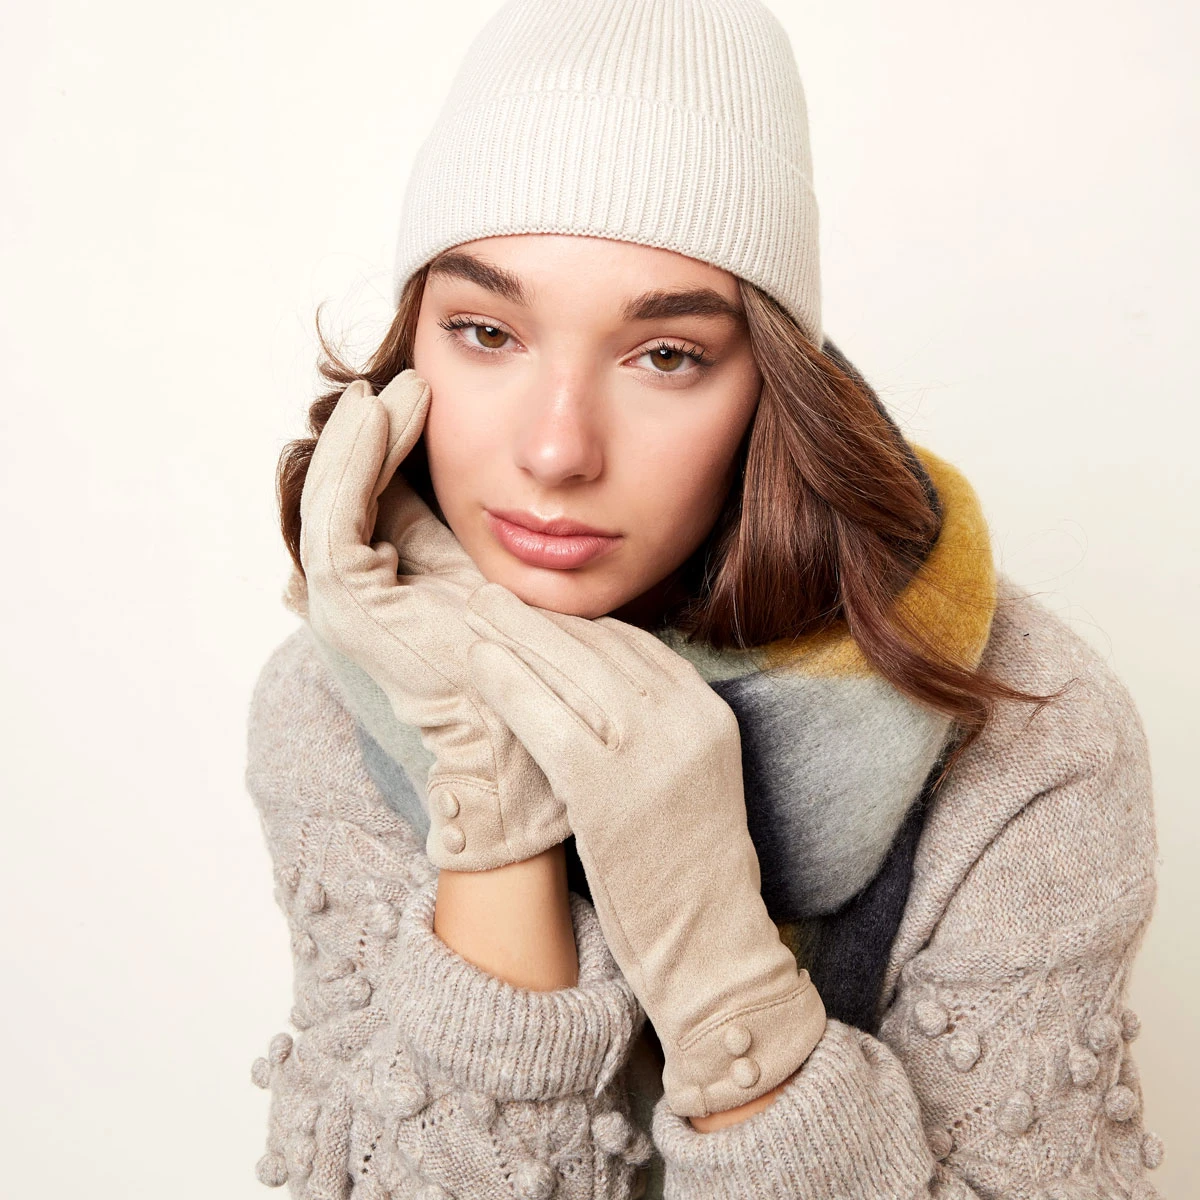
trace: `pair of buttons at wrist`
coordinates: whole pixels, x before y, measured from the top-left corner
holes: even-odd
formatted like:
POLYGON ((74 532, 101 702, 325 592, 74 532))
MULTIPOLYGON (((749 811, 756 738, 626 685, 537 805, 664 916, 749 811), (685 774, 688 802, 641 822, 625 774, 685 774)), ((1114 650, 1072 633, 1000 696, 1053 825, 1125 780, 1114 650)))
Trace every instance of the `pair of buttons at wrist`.
POLYGON ((752 1035, 746 1026, 735 1022, 726 1027, 723 1033, 723 1043, 727 1051, 735 1057, 730 1069, 730 1076, 737 1085, 744 1088, 750 1088, 756 1083, 760 1075, 760 1068, 756 1061, 745 1054, 752 1042, 752 1035))
MULTIPOLYGON (((727 1026, 722 1034, 724 1047, 734 1058, 730 1068, 730 1076, 737 1085, 743 1088, 750 1088, 756 1083, 760 1075, 760 1068, 756 1061, 745 1054, 752 1042, 751 1032, 745 1025, 735 1022, 727 1026)), ((450 853, 460 853, 465 846, 465 834, 460 825, 448 823, 442 827, 441 836, 443 844, 450 853)), ((450 822, 459 815, 461 806, 457 796, 453 791, 447 789, 439 792, 436 801, 440 814, 450 822)))
MULTIPOLYGON (((441 841, 449 853, 459 853, 464 849, 466 841, 465 833, 460 825, 448 823, 441 829, 441 841)), ((455 793, 449 790, 443 790, 438 795, 436 801, 440 814, 449 821, 460 813, 460 803, 455 793)))

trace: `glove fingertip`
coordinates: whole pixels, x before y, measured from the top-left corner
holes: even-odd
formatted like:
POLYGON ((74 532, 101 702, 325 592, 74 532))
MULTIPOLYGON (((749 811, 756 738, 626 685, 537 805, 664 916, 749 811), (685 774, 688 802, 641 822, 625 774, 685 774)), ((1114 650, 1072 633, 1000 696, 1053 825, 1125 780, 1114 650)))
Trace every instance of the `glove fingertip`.
POLYGON ((509 648, 485 637, 469 643, 466 649, 466 659, 473 683, 485 701, 503 719, 512 702, 528 684, 529 670, 522 660, 509 648))
POLYGON ((393 421, 402 425, 408 423, 415 413, 420 413, 422 418, 431 398, 431 389, 429 384, 410 367, 396 375, 379 394, 379 399, 393 421))
POLYGON ((501 623, 506 607, 506 597, 512 593, 502 585, 492 581, 486 581, 473 589, 466 599, 466 609, 484 622, 496 628, 503 628, 501 623))
POLYGON ((344 389, 343 396, 349 394, 355 399, 365 396, 373 395, 373 389, 369 380, 360 377, 355 379, 344 389))
POLYGON ((508 665, 513 656, 506 648, 485 638, 479 638, 467 644, 466 653, 467 660, 476 682, 481 678, 491 675, 497 668, 502 669, 508 665))

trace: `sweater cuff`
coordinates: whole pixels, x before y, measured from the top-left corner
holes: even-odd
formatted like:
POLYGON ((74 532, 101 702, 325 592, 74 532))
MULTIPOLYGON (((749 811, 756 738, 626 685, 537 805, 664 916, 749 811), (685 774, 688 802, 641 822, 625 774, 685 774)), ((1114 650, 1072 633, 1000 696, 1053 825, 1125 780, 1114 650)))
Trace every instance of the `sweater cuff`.
POLYGON ((913 1197, 924 1194, 936 1165, 924 1133, 919 1104, 901 1062, 886 1044, 834 1018, 828 1018, 824 1035, 796 1074, 769 1107, 736 1124, 708 1133, 695 1130, 687 1119, 674 1113, 661 1098, 656 1104, 652 1120, 653 1139, 664 1159, 666 1175, 677 1195, 702 1195, 713 1200, 742 1200, 749 1195, 770 1195, 805 1200, 826 1200, 831 1196, 913 1197))
POLYGON ((568 893, 579 962, 579 984, 547 992, 516 987, 466 961, 432 930, 438 882, 436 877, 412 894, 401 921, 399 946, 388 983, 389 1007, 410 1044, 416 1065, 441 1071, 461 1087, 481 1091, 500 1100, 540 1100, 589 1092, 598 1097, 623 1065, 645 1020, 645 1012, 613 959, 593 907, 572 891, 568 893))

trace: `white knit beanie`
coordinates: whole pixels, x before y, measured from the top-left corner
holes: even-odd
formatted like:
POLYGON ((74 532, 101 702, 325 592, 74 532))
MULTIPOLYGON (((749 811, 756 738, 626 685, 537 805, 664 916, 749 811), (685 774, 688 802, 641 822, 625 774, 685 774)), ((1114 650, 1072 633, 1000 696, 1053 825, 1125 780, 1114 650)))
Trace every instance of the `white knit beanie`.
POLYGON ((394 300, 413 273, 447 248, 479 238, 522 233, 582 234, 662 247, 716 265, 757 285, 782 304, 816 346, 822 345, 817 206, 814 194, 805 97, 786 30, 759 0, 510 0, 486 23, 467 51, 438 120, 416 157, 405 194, 395 263, 394 300))

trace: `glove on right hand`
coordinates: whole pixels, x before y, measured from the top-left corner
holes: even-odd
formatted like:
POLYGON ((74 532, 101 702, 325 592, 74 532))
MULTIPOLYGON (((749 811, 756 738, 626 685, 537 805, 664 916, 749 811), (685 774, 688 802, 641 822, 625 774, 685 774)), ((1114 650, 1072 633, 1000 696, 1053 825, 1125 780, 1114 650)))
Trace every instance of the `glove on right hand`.
POLYGON ((319 642, 336 649, 369 675, 385 694, 398 720, 421 729, 421 738, 436 760, 427 782, 431 823, 426 851, 436 867, 462 871, 485 870, 530 858, 570 836, 565 810, 528 752, 478 695, 465 660, 465 647, 475 637, 464 621, 466 595, 485 580, 459 542, 396 470, 422 432, 430 397, 429 384, 410 369, 397 375, 377 397, 364 379, 346 387, 318 439, 302 491, 301 557, 307 582, 307 620, 319 642))

